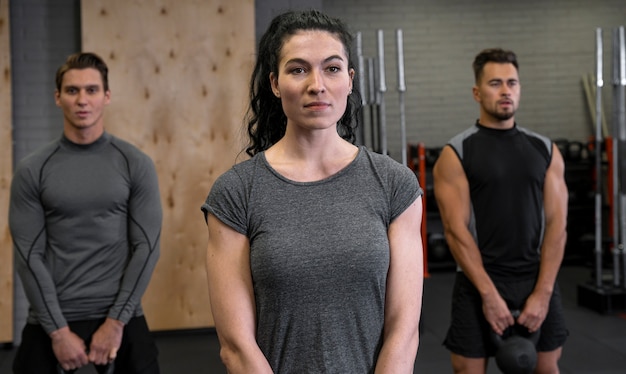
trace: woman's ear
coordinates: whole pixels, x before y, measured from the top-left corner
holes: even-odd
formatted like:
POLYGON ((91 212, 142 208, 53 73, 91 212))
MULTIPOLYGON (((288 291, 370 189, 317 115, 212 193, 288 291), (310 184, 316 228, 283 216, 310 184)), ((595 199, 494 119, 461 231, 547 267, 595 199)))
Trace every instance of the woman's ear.
POLYGON ((269 77, 271 85, 272 90, 274 94, 277 98, 280 98, 280 91, 278 87, 278 78, 276 74, 273 73, 275 72, 271 72, 269 77))
POLYGON ((350 75, 349 93, 350 94, 352 93, 354 80, 355 72, 355 70, 354 69, 350 69, 349 75, 350 75))

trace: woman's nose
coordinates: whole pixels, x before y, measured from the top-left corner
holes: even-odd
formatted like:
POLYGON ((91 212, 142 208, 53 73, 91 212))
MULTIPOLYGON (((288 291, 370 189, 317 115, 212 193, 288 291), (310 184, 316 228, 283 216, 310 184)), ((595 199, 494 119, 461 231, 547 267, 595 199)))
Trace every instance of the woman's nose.
POLYGON ((323 75, 320 71, 313 70, 310 75, 309 90, 315 93, 324 92, 325 90, 323 75))

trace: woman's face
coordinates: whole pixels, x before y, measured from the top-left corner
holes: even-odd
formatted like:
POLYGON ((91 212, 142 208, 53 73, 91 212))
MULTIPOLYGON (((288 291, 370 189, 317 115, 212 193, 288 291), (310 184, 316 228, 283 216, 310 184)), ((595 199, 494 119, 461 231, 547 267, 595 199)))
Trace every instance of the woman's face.
POLYGON ((343 44, 335 35, 325 31, 315 30, 300 31, 286 39, 283 45, 278 63, 278 74, 271 73, 270 77, 273 93, 281 99, 282 107, 288 120, 287 126, 295 126, 313 130, 334 128, 345 112, 347 103, 347 99, 352 89, 354 70, 348 68, 348 58, 343 44))

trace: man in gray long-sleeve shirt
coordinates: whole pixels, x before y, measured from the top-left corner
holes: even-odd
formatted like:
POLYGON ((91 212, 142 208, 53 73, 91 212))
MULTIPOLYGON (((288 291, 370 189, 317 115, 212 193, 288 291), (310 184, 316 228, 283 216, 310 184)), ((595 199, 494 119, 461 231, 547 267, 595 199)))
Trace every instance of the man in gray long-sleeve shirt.
POLYGON ((56 373, 57 366, 68 372, 92 362, 102 372, 115 360, 116 373, 158 373, 157 349, 143 315, 141 300, 159 256, 159 243, 162 215, 156 170, 151 159, 134 146, 104 131, 103 112, 110 99, 107 66, 101 58, 91 53, 80 53, 70 56, 57 72, 55 99, 64 116, 64 128, 62 137, 21 160, 12 179, 9 224, 14 242, 16 267, 30 304, 28 320, 14 363, 15 373, 56 373))

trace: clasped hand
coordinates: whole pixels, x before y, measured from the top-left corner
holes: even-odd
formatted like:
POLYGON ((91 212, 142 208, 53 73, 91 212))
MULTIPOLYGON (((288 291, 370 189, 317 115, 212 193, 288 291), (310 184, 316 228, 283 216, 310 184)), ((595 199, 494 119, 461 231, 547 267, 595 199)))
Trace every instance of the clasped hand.
POLYGON ((91 362, 97 365, 105 365, 111 363, 115 359, 122 340, 124 324, 121 322, 107 317, 105 321, 92 336, 91 343, 88 351, 84 340, 70 330, 67 326, 55 331, 51 334, 52 344, 54 353, 61 367, 67 371, 74 370, 86 365, 91 362))

